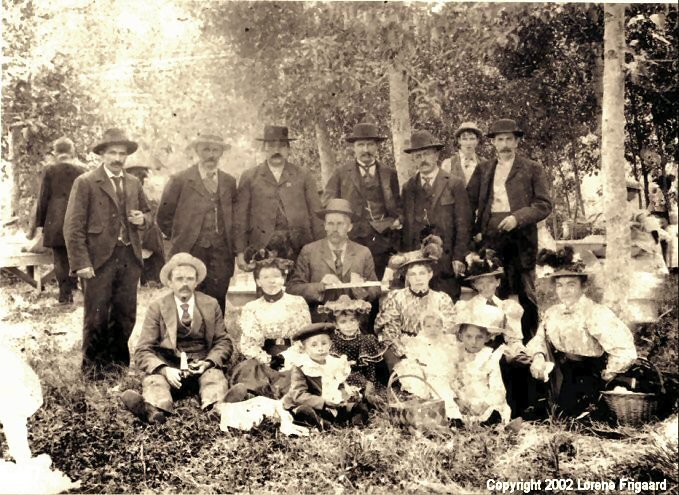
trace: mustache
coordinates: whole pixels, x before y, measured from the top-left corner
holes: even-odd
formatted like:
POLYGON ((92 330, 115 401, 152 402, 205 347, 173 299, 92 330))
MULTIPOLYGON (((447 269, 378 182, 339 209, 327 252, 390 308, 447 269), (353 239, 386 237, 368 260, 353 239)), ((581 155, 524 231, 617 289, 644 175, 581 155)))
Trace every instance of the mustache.
POLYGON ((113 165, 118 166, 118 165, 122 166, 123 164, 123 162, 117 160, 110 163, 110 165, 113 165))
POLYGON ((270 154, 270 158, 283 158, 283 156, 279 153, 277 152, 271 155, 270 154))

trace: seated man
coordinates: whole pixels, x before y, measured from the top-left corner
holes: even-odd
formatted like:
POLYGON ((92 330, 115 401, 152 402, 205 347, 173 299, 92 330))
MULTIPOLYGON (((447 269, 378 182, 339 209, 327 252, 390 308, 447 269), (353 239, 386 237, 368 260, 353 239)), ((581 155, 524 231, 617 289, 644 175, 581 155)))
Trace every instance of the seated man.
POLYGON ((142 382, 143 396, 132 390, 125 391, 121 397, 123 404, 142 420, 151 423, 164 422, 166 414, 173 412, 173 399, 198 387, 202 410, 209 409, 224 399, 228 385, 222 369, 229 360, 233 349, 232 343, 226 332, 222 314, 217 300, 200 292, 196 292, 195 287, 206 277, 206 268, 203 262, 187 253, 177 253, 162 267, 159 280, 173 291, 153 301, 148 308, 134 357, 136 366, 146 374, 142 382))

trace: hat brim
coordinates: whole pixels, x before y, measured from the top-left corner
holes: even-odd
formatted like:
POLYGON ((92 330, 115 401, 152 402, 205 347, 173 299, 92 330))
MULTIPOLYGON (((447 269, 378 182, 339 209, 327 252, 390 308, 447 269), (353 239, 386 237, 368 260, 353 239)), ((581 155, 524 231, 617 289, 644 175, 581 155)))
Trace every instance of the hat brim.
POLYGON ((464 132, 472 132, 477 135, 478 139, 480 139, 484 136, 481 130, 476 128, 466 127, 462 127, 464 128, 459 128, 454 134, 454 139, 458 139, 460 135, 464 132))
POLYGON ((232 147, 230 144, 218 141, 200 140, 196 140, 191 143, 190 147, 194 149, 199 145, 201 144, 205 144, 219 146, 225 151, 229 151, 232 147))
POLYGON ((571 277, 581 277, 587 279, 590 274, 582 272, 577 272, 566 270, 558 270, 542 278, 548 278, 571 277))
POLYGON ((487 333, 495 335, 505 333, 505 330, 499 327, 491 326, 486 326, 477 322, 469 321, 463 321, 454 324, 453 329, 454 333, 459 335, 460 330, 463 325, 472 325, 487 329, 487 333))
POLYGON ((400 265, 398 269, 400 270, 404 270, 411 266, 415 264, 427 264, 432 265, 438 263, 439 259, 431 258, 415 258, 417 259, 408 260, 400 265))
POLYGON ((259 137, 255 138, 256 141, 265 142, 271 142, 284 141, 289 142, 298 140, 298 138, 275 138, 273 139, 261 137, 259 137))
POLYGON ((127 148, 127 154, 129 155, 134 153, 138 148, 138 143, 132 141, 126 140, 121 140, 117 141, 111 141, 103 142, 99 143, 92 148, 92 152, 101 156, 105 150, 108 146, 115 145, 125 145, 127 148))
POLYGON ((326 210, 321 210, 317 212, 316 211, 316 215, 320 220, 325 220, 325 216, 330 213, 338 213, 343 214, 347 216, 349 216, 352 221, 356 218, 356 215, 352 212, 348 212, 343 210, 329 209, 324 209, 326 210))
POLYGON ((524 135, 524 131, 520 130, 514 130, 512 131, 508 130, 506 131, 502 131, 490 132, 486 133, 486 137, 491 138, 492 138, 499 134, 506 134, 510 133, 515 135, 517 137, 523 137, 524 135))
POLYGON ((407 148, 402 151, 406 153, 411 153, 422 150, 429 149, 435 149, 440 150, 445 146, 441 143, 433 143, 435 144, 431 144, 424 146, 421 147, 407 148))
POLYGON ((360 140, 372 140, 378 142, 382 142, 387 140, 387 137, 381 136, 361 136, 361 137, 351 135, 353 136, 349 136, 345 137, 345 141, 349 143, 353 143, 360 140))
POLYGON ((485 277, 496 277, 504 274, 504 270, 501 268, 499 269, 491 272, 465 277, 465 281, 470 281, 485 277))
POLYGON ((206 278, 207 272, 205 265, 202 263, 189 262, 185 260, 174 262, 170 260, 162 267, 159 276, 160 281, 165 287, 169 287, 170 277, 172 270, 178 266, 186 265, 195 267, 197 276, 196 283, 199 284, 206 278))
POLYGON ((314 336, 322 334, 331 335, 335 332, 335 325, 328 323, 316 323, 304 328, 291 337, 293 341, 302 341, 314 336))

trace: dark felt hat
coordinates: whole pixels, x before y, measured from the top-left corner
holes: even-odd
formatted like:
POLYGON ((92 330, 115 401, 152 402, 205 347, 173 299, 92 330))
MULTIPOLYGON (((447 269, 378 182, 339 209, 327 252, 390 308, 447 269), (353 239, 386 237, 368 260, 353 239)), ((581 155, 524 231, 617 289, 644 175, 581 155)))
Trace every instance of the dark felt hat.
POLYGON ((516 121, 512 119, 501 119, 494 122, 491 126, 489 130, 486 135, 487 137, 492 138, 498 134, 507 133, 512 133, 518 137, 522 137, 524 133, 518 126, 516 121))
POLYGON ((256 140, 265 142, 270 141, 285 141, 289 142, 298 139, 289 137, 288 127, 280 126, 266 125, 264 129, 264 133, 262 137, 258 137, 256 140))
POLYGON ((445 146, 437 140, 428 130, 418 130, 411 134, 411 143, 410 147, 403 150, 406 153, 412 153, 417 151, 431 148, 439 150, 445 146))
POLYGON ((379 135, 377 125, 370 123, 360 123, 355 125, 353 129, 353 134, 346 136, 345 140, 350 143, 360 140, 366 140, 383 141, 387 139, 386 137, 379 135))
POLYGON ((311 337, 317 335, 322 334, 333 335, 335 328, 333 324, 325 322, 320 323, 314 323, 306 326, 296 332, 292 337, 292 341, 303 341, 311 337))
POLYGON ((356 217, 350 203, 346 199, 338 198, 333 198, 328 201, 325 209, 316 212, 316 214, 320 219, 324 220, 326 214, 331 213, 341 213, 349 216, 352 220, 356 217))
POLYGON ((116 128, 112 128, 105 131, 102 138, 92 149, 95 154, 102 155, 107 147, 111 145, 122 145, 126 146, 128 155, 134 153, 138 148, 138 143, 135 142, 128 139, 124 132, 120 129, 116 128))

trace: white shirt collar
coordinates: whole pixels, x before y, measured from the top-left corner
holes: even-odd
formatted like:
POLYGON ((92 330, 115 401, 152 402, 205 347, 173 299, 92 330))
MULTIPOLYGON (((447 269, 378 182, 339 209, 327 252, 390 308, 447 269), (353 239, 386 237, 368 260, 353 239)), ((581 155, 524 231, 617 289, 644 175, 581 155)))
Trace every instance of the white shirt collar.
POLYGON ((467 158, 464 154, 463 156, 462 150, 458 152, 460 159, 460 163, 464 166, 465 163, 469 160, 475 164, 477 164, 478 160, 476 155, 474 155, 470 158, 467 158))
POLYGON ((174 297, 175 302, 179 316, 181 317, 183 311, 181 307, 182 304, 188 304, 188 312, 193 320, 193 316, 195 307, 195 294, 193 294, 189 300, 185 303, 175 296, 174 297))
POLYGON ((118 175, 113 174, 104 164, 103 166, 105 171, 107 175, 110 179, 114 179, 112 178, 117 177, 123 178, 124 176, 124 171, 121 170, 120 174, 118 175))
MULTIPOLYGON (((206 167, 205 167, 200 163, 199 162, 198 167, 199 173, 201 177, 202 180, 205 180, 207 177, 208 171, 206 167)), ((214 169, 215 179, 217 178, 217 174, 219 169, 218 167, 214 169)))
POLYGON ((431 174, 424 174, 420 172, 421 183, 424 184, 424 180, 425 178, 429 179, 432 185, 434 181, 438 175, 439 171, 439 170, 438 166, 431 174))
POLYGON ((511 160, 505 161, 500 158, 498 158, 498 163, 497 165, 498 167, 509 168, 513 165, 515 158, 514 156, 511 160))
POLYGON ((335 251, 337 250, 341 251, 341 256, 343 260, 346 250, 347 246, 347 242, 346 241, 338 248, 334 247, 328 240, 328 246, 333 256, 335 255, 335 251))
POLYGON ((285 165, 284 163, 283 166, 279 167, 272 167, 267 160, 266 164, 272 174, 277 181, 280 181, 285 165))

